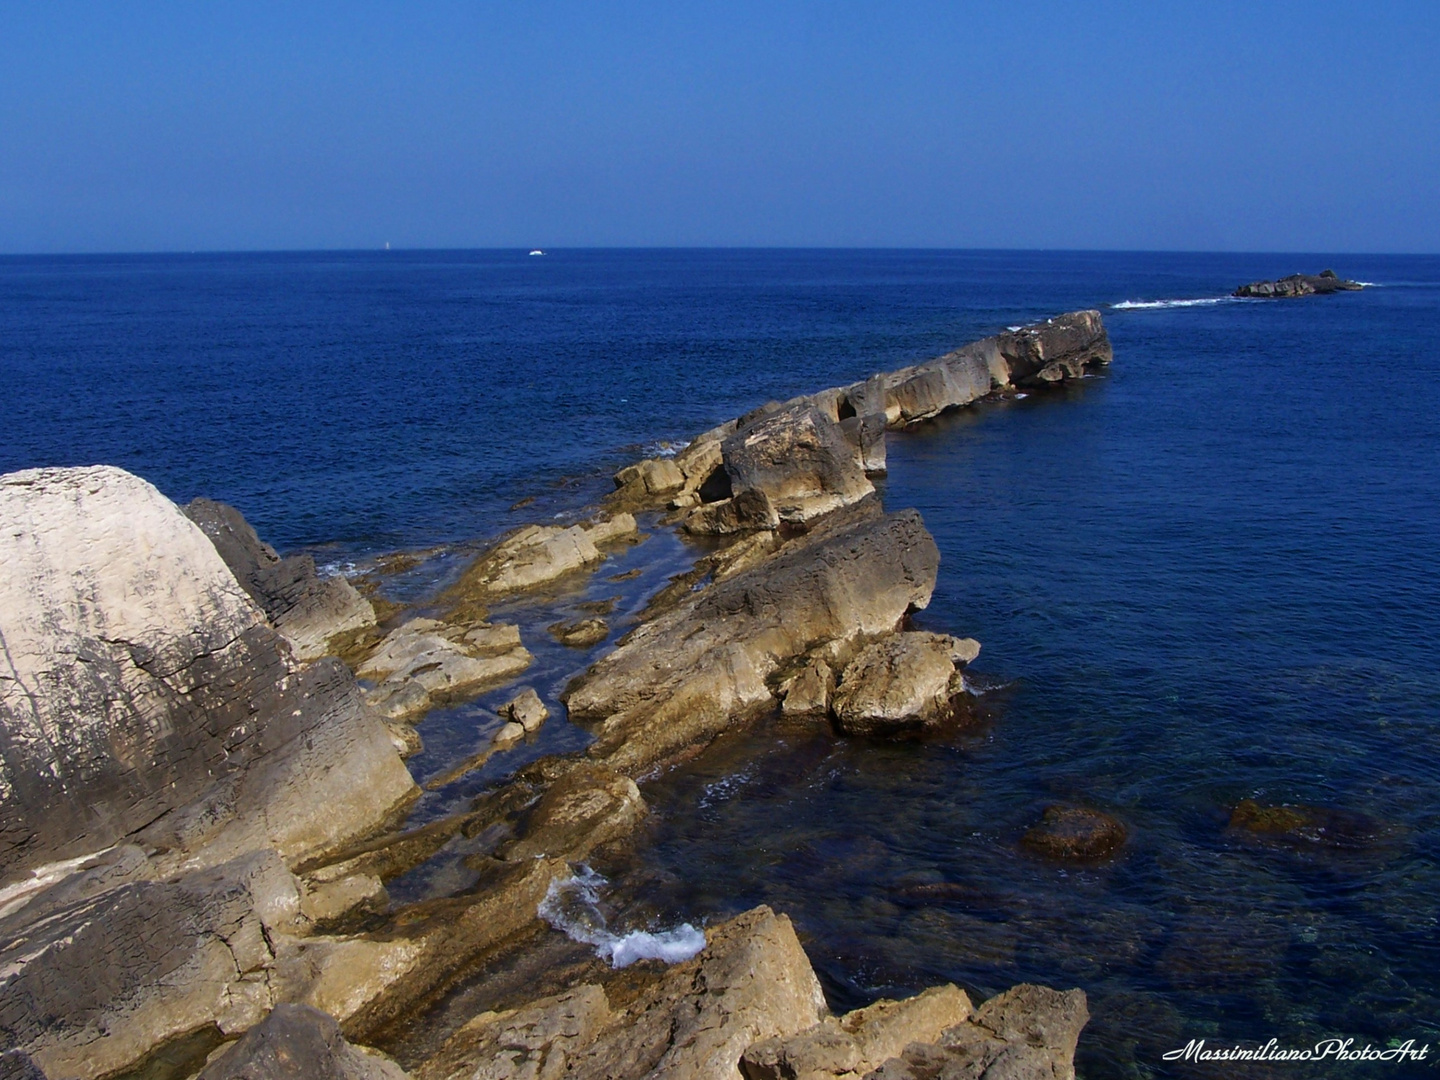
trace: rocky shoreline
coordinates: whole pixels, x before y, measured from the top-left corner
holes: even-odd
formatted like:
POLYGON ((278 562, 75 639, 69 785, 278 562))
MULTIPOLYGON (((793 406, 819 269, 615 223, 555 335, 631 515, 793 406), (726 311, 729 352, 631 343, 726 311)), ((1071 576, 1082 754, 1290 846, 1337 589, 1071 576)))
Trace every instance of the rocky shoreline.
MULTIPOLYGON (((908 627, 932 593, 940 554, 916 512, 883 510, 871 479, 885 470, 885 433, 993 395, 1075 379, 1112 358, 1099 313, 1078 312, 977 342, 929 362, 761 408, 700 435, 674 457, 646 459, 618 472, 615 492, 580 525, 526 525, 492 544, 426 610, 383 613, 342 578, 320 578, 308 557, 280 559, 234 509, 201 498, 181 510, 143 480, 112 467, 31 470, 0 477, 0 635, 0 1076, 79 1077, 406 1076, 398 1064, 362 1046, 423 1014, 500 952, 522 950, 543 930, 539 908, 590 854, 624 842, 648 811, 640 783, 726 733, 775 712, 858 736, 886 736, 947 723, 964 704, 965 674, 979 643, 908 627), (638 624, 571 682, 562 696, 570 719, 594 735, 584 752, 535 760, 455 814, 407 829, 406 812, 423 794, 403 762, 421 746, 414 724, 432 707, 514 681, 534 659, 515 625, 490 619, 493 607, 582 580, 639 537, 638 516, 703 540, 710 550, 651 599, 638 624), (476 879, 456 894, 395 905, 385 884, 457 843, 476 879)), ((410 1067, 420 1078, 540 1076, 806 1077, 1067 1076, 1086 1013, 1083 993, 1020 986, 976 1007, 954 986, 832 1017, 788 919, 762 906, 705 930, 703 948, 689 959, 536 976, 514 1006, 465 1017, 440 1048, 410 1067)), ((426 785, 442 786, 535 733, 550 711, 537 694, 516 687, 487 746, 426 785)), ((550 625, 564 647, 592 649, 611 634, 606 611, 550 625)))

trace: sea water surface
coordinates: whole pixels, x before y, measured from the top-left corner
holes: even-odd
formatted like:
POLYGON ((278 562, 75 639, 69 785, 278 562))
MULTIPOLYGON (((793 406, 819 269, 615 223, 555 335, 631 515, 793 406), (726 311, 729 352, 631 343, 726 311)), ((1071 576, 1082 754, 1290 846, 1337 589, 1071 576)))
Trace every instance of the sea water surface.
MULTIPOLYGON (((1367 256, 956 252, 554 251, 0 258, 0 471, 47 464, 120 463, 182 501, 202 493, 237 504, 270 542, 340 568, 388 550, 465 543, 523 521, 571 514, 606 490, 611 468, 761 403, 911 363, 997 330, 1081 306, 1102 308, 1116 353, 1109 372, 1064 389, 959 411, 889 440, 888 507, 919 507, 943 554, 939 584, 918 625, 979 638, 977 724, 937 738, 897 743, 840 740, 822 731, 761 729, 645 786, 654 814, 639 850, 651 907, 671 923, 721 917, 764 901, 792 916, 836 1009, 952 979, 979 996, 1027 980, 1086 989, 1093 1015, 1078 1056, 1086 1077, 1192 1075, 1160 1057, 1191 1039, 1304 1046, 1331 1034, 1381 1046, 1413 1038, 1440 1054, 1440 664, 1440 259, 1367 256), (1131 838, 1119 857, 1064 867, 1024 853, 1018 837, 1053 802, 1100 807, 1125 821, 1131 838), (1354 826, 1333 845, 1261 843, 1227 826, 1242 798, 1331 808, 1354 826), (1236 283, 1326 267, 1377 285, 1361 293, 1274 302, 1224 300, 1236 283)), ((1367 1075, 1358 1066, 1253 1075, 1367 1075)))

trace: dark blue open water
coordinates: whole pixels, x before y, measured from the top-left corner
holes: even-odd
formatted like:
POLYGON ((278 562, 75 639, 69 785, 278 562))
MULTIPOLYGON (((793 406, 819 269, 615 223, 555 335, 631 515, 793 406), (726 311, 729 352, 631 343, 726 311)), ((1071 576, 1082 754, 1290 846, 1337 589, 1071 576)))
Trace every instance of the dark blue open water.
MULTIPOLYGON (((979 637, 986 649, 975 666, 994 684, 975 730, 922 743, 872 744, 786 731, 760 756, 736 746, 649 786, 656 813, 644 853, 664 909, 700 918, 767 902, 793 915, 837 1007, 951 978, 982 994, 1024 979, 1087 989, 1094 1015, 1079 1059, 1086 1076, 1167 1075, 1158 1054, 1194 1038, 1303 1044, 1325 1034, 1440 1043, 1440 258, 1152 254, 730 251, 257 255, 0 259, 0 467, 108 461, 136 470, 179 501, 202 492, 238 504, 271 542, 344 559, 490 534, 515 521, 571 510, 606 490, 608 471, 656 440, 680 438, 756 404, 915 361, 1004 327, 1076 307, 1104 307, 1117 358, 1110 373, 1068 390, 965 411, 891 440, 886 504, 920 508, 943 553, 939 589, 921 625, 979 637), (1125 853, 1099 866, 1062 868, 1022 853, 1015 841, 1045 805, 1063 800, 1109 809, 1131 827, 1125 853), (1347 849, 1255 842, 1226 828, 1230 809, 1244 797, 1329 807, 1364 817, 1363 837, 1347 849), (1220 297, 1242 281, 1328 266, 1381 287, 1322 299, 1114 309, 1115 302, 1220 297)), ((1335 1064, 1314 1075, 1365 1075, 1335 1064)))

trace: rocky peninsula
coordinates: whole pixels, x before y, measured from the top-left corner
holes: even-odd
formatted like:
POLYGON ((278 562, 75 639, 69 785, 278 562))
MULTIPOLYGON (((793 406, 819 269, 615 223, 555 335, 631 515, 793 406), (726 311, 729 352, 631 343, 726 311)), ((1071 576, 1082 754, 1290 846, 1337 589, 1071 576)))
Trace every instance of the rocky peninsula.
MULTIPOLYGON (((884 510, 872 480, 885 470, 885 434, 988 397, 1074 380, 1112 359, 1100 314, 1084 310, 982 340, 925 363, 761 408, 697 436, 681 452, 622 468, 613 495, 577 525, 530 525, 500 538, 423 610, 381 610, 342 578, 321 578, 309 557, 279 558, 234 509, 202 498, 180 509, 146 481, 113 467, 37 469, 0 476, 0 1078, 464 1077, 899 1078, 1072 1076, 1075 1045, 1088 1016, 1083 992, 1021 985, 978 1004, 952 985, 834 1016, 789 919, 763 906, 707 927, 689 952, 613 967, 599 958, 579 969, 525 963, 549 930, 542 918, 591 854, 624 844, 649 811, 642 784, 719 737, 777 712, 864 739, 946 724, 957 710, 977 641, 912 629, 907 619, 930 602, 940 555, 917 512, 884 510), (572 681, 562 697, 570 719, 593 736, 584 751, 531 761, 457 813, 409 826, 406 813, 422 794, 404 761, 421 746, 415 724, 430 708, 512 682, 534 661, 515 625, 491 619, 491 609, 592 574, 637 537, 641 519, 697 539, 703 554, 650 599, 641 620, 572 681), (490 1008, 449 1019, 432 1049, 402 1065, 369 1047, 423 1017, 501 960, 524 976, 490 1008), (460 891, 408 904, 392 902, 386 884, 458 843, 478 878, 460 891)), ((450 781, 536 732, 552 711, 533 689, 515 688, 489 745, 426 786, 450 781)), ((602 612, 550 628, 566 647, 593 648, 611 632, 602 612)))

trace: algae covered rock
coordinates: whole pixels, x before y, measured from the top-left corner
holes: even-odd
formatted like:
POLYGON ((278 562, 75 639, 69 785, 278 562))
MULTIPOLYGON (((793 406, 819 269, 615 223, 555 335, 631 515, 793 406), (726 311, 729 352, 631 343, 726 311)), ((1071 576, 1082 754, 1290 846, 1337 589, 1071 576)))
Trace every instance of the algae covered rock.
POLYGON ((1052 805, 1045 810, 1040 821, 1023 835, 1022 842, 1028 848, 1053 858, 1076 859, 1101 858, 1114 852, 1124 845, 1127 837, 1125 826, 1113 816, 1094 809, 1052 805))

